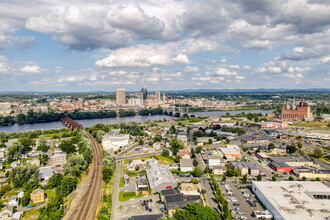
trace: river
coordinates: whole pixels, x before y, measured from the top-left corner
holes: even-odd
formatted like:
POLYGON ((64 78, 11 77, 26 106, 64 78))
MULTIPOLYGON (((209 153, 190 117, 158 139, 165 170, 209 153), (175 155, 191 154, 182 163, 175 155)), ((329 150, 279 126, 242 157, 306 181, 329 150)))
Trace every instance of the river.
MULTIPOLYGON (((96 119, 75 120, 85 127, 89 127, 94 125, 98 123, 117 123, 131 121, 135 121, 144 122, 150 120, 158 120, 166 118, 167 119, 172 119, 173 117, 165 115, 160 115, 144 116, 136 115, 138 116, 128 117, 105 118, 96 119)), ((25 131, 27 130, 44 129, 61 128, 66 127, 59 121, 54 122, 35 123, 23 124, 15 124, 7 126, 0 126, 0 131, 13 132, 25 131)), ((272 112, 272 110, 239 110, 241 111, 218 111, 202 112, 198 112, 198 114, 202 114, 208 116, 220 116, 224 115, 228 112, 232 115, 243 112, 247 113, 249 112, 256 113, 260 112, 264 114, 272 112)))

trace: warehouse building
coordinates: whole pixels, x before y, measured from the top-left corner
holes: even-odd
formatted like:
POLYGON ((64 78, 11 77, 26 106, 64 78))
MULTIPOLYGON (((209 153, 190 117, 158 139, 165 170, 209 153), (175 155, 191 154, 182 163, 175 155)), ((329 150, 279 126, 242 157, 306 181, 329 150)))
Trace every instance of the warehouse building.
POLYGON ((176 181, 174 177, 170 171, 168 166, 159 164, 158 165, 158 161, 153 158, 149 160, 149 164, 146 170, 147 176, 149 182, 150 188, 151 188, 153 192, 159 192, 164 189, 169 188, 176 187, 177 185, 176 181))
POLYGON ((275 157, 270 157, 269 160, 270 161, 269 166, 277 172, 291 172, 296 167, 309 167, 313 166, 313 162, 308 160, 303 157, 299 156, 291 156, 293 157, 287 156, 273 156, 275 157))
POLYGON ((252 182, 252 189, 265 208, 273 214, 275 220, 291 220, 293 219, 306 220, 327 219, 330 215, 330 188, 322 183, 320 182, 289 181, 275 182, 265 182, 252 182))

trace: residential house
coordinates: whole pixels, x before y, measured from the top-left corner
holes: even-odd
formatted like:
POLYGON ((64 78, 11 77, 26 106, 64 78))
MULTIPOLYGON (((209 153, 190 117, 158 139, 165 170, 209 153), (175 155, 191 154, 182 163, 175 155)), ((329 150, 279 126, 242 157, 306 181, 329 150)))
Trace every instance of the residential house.
POLYGON ((34 159, 27 160, 26 163, 37 166, 40 166, 40 160, 36 158, 32 158, 34 159))
POLYGON ((140 166, 140 168, 145 166, 146 165, 146 161, 138 159, 139 160, 129 160, 126 166, 127 166, 128 170, 133 171, 136 169, 134 168, 138 166, 139 168, 140 166))
POLYGON ((15 167, 19 166, 19 161, 13 161, 10 166, 13 168, 17 168, 15 167))
POLYGON ((199 194, 198 189, 196 185, 192 183, 181 183, 180 190, 184 195, 200 195, 200 192, 199 194))
POLYGON ((161 148, 161 143, 160 142, 157 142, 153 143, 153 149, 156 150, 160 150, 161 148))
POLYGON ((51 166, 52 166, 56 167, 61 166, 65 163, 66 163, 66 153, 64 152, 56 152, 51 156, 50 161, 51 166))
POLYGON ((0 151, 0 159, 5 159, 6 157, 6 149, 5 148, 1 148, 0 151))
POLYGON ((140 191, 145 191, 149 189, 149 186, 148 181, 146 176, 139 176, 135 178, 137 179, 136 180, 137 190, 140 191))
POLYGON ((39 168, 40 178, 41 181, 46 180, 47 180, 51 177, 54 175, 52 174, 54 174, 52 169, 51 166, 44 166, 46 167, 41 167, 39 168))
POLYGON ((226 172, 227 168, 224 166, 213 166, 213 174, 216 175, 224 175, 226 172))
POLYGON ((191 159, 190 153, 189 149, 180 149, 177 154, 179 156, 183 159, 191 159))
POLYGON ((13 214, 13 206, 8 206, 8 205, 6 206, 1 209, 0 216, 0 220, 10 220, 13 214))
POLYGON ((185 172, 193 171, 194 170, 193 161, 192 159, 180 159, 180 171, 185 172))
POLYGON ((240 170, 241 174, 241 175, 245 175, 249 173, 248 167, 246 166, 245 165, 243 162, 237 162, 239 161, 235 162, 237 161, 233 161, 231 162, 230 163, 230 164, 232 168, 233 169, 238 168, 240 170))
POLYGON ((45 201, 45 194, 44 190, 40 189, 35 189, 35 190, 31 192, 30 197, 30 201, 31 199, 32 203, 40 203, 45 201))
POLYGON ((213 155, 208 155, 206 158, 206 164, 210 166, 209 167, 220 166, 222 163, 222 158, 221 156, 213 155))
POLYGON ((8 200, 8 205, 11 206, 19 206, 19 200, 16 195, 12 195, 8 200))

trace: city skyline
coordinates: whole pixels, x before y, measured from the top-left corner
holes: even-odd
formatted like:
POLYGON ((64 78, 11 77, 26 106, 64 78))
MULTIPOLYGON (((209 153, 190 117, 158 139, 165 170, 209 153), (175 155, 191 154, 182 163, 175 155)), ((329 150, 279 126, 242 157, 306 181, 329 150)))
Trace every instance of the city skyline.
POLYGON ((125 88, 129 91, 137 91, 144 86, 151 91, 161 91, 191 89, 257 89, 261 88, 292 89, 329 88, 330 76, 330 48, 328 43, 330 36, 330 3, 318 0, 258 1, 253 0, 245 1, 240 0, 233 2, 228 0, 206 1, 180 1, 168 0, 156 1, 150 0, 136 1, 124 0, 115 2, 103 0, 90 2, 73 0, 64 2, 38 1, 25 3, 17 0, 0 2, 0 91, 58 91, 67 92, 114 91, 118 88, 125 88))

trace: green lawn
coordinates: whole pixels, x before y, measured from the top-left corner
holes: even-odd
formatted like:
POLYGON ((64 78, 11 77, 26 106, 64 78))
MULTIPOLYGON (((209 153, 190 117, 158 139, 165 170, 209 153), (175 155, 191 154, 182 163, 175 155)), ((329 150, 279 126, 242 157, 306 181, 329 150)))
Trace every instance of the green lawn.
POLYGON ((126 201, 133 198, 140 198, 144 196, 144 194, 133 196, 131 196, 123 197, 123 191, 120 191, 119 194, 119 201, 126 201))
POLYGON ((295 126, 306 127, 313 128, 315 130, 330 130, 330 127, 327 125, 330 123, 325 122, 321 122, 315 121, 315 122, 299 121, 301 122, 297 122, 292 125, 295 126))
POLYGON ((45 191, 47 195, 48 198, 51 199, 56 197, 55 190, 53 189, 51 190, 47 190, 45 191))
MULTIPOLYGON (((139 160, 137 159, 144 160, 148 160, 153 157, 156 157, 158 159, 158 163, 161 164, 166 164, 175 163, 175 161, 170 157, 165 157, 161 155, 157 155, 153 156, 149 156, 137 158, 131 159, 134 160, 139 160)), ((124 164, 127 164, 129 160, 132 160, 130 159, 126 159, 124 162, 124 164)))
POLYGON ((121 177, 120 180, 119 187, 124 187, 124 177, 121 177))

